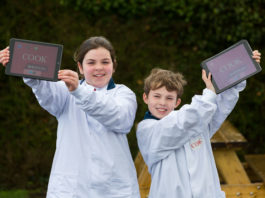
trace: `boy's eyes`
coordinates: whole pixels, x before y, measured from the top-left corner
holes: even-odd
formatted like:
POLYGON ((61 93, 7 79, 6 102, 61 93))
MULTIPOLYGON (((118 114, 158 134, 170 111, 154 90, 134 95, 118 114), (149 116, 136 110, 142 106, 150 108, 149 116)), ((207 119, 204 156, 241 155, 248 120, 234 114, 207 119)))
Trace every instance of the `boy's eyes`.
MULTIPOLYGON (((170 100, 174 100, 174 98, 172 97, 168 97, 165 99, 170 100)), ((156 98, 160 98, 162 96, 156 95, 153 96, 156 98)))

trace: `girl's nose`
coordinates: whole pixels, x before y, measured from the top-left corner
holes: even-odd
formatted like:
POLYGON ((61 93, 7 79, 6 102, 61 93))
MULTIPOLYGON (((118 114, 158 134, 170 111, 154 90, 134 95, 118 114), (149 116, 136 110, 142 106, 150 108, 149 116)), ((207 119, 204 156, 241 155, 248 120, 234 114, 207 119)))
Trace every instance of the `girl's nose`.
POLYGON ((101 70, 103 67, 103 65, 99 63, 100 64, 96 64, 96 68, 97 70, 101 70))

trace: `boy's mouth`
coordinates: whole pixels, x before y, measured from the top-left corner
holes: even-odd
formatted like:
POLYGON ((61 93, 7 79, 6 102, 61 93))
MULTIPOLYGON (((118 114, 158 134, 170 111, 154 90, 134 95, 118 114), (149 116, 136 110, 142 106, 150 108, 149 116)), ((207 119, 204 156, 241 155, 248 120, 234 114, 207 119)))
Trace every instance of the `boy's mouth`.
POLYGON ((157 108, 157 111, 162 112, 166 112, 168 110, 164 108, 157 108))

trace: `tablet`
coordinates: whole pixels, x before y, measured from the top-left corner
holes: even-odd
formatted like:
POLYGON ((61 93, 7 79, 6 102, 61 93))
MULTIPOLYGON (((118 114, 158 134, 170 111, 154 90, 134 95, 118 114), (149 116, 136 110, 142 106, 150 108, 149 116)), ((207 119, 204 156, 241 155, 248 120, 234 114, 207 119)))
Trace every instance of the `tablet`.
POLYGON ((63 46, 58 44, 47 43, 20 39, 12 38, 10 41, 10 60, 6 67, 5 73, 8 75, 25 77, 53 81, 58 81, 58 71, 60 68, 63 50, 63 46))
POLYGON ((261 71, 261 67, 252 57, 252 50, 247 40, 241 40, 223 51, 205 60, 201 63, 201 67, 206 70, 207 74, 210 72, 212 75, 212 81, 214 88, 215 86, 216 93, 220 93, 246 79, 261 71))

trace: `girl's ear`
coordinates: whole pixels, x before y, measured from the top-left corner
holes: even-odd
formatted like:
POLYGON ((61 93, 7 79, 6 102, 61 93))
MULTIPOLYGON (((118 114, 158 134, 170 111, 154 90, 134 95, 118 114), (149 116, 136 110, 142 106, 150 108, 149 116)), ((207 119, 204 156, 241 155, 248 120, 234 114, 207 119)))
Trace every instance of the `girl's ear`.
POLYGON ((82 74, 84 74, 82 66, 80 62, 76 63, 78 64, 78 66, 80 74, 84 75, 82 74))
POLYGON ((178 97, 175 107, 176 108, 180 105, 181 101, 180 97, 179 99, 178 97))
POLYGON ((143 94, 143 100, 147 105, 148 103, 148 97, 144 92, 143 94))
POLYGON ((115 68, 117 68, 113 66, 116 65, 117 67, 117 63, 115 58, 113 62, 112 60, 113 68, 113 73, 112 71, 113 75, 115 72, 115 68))

